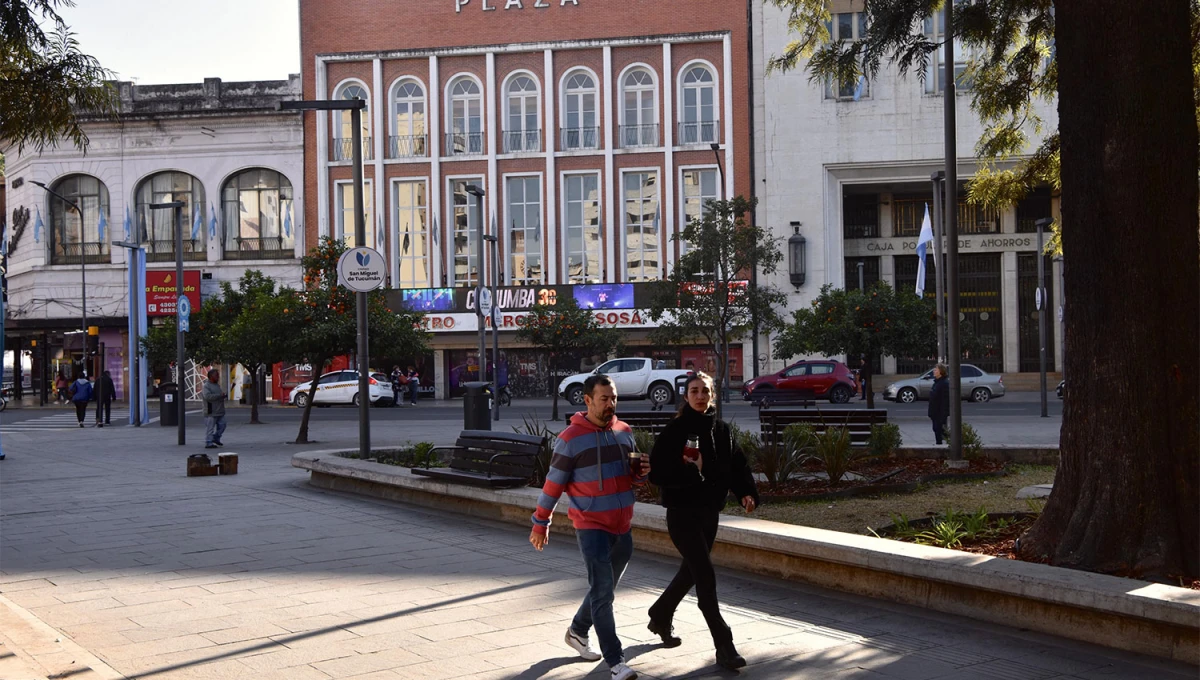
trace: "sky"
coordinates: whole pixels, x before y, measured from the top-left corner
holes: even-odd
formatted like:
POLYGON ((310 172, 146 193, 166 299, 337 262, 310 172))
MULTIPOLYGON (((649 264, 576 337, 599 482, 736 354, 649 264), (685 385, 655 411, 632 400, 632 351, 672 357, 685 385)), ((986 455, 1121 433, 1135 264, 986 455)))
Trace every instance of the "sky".
POLYGON ((83 52, 97 58, 104 67, 115 72, 120 80, 132 80, 140 84, 198 83, 207 77, 217 77, 225 81, 282 80, 292 73, 299 73, 298 0, 76 0, 76 6, 60 8, 60 12, 77 39, 83 52))

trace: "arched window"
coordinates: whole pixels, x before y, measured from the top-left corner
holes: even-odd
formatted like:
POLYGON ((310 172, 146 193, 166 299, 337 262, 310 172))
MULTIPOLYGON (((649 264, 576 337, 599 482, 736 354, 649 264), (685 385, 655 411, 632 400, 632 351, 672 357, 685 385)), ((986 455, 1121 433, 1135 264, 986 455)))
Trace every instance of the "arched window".
POLYGON ((205 239, 208 229, 206 218, 204 186, 189 173, 174 171, 165 171, 151 175, 140 182, 135 193, 138 219, 139 238, 146 250, 148 261, 173 261, 175 257, 174 209, 150 209, 151 204, 181 201, 185 203, 182 214, 183 259, 191 261, 204 261, 206 257, 205 239))
POLYGON ((624 147, 658 146, 657 90, 654 77, 651 72, 643 68, 635 68, 626 73, 621 82, 622 92, 622 109, 621 140, 624 147))
POLYGON ((507 84, 506 93, 505 140, 504 149, 505 153, 524 152, 537 152, 541 150, 539 93, 537 84, 532 77, 523 74, 512 78, 507 84))
POLYGON ((483 137, 482 96, 480 85, 469 76, 459 76, 451 81, 449 88, 449 100, 447 108, 447 126, 446 155, 482 154, 484 150, 483 137))
POLYGON ((715 79, 712 72, 705 66, 694 66, 686 70, 682 78, 679 141, 680 145, 695 144, 707 144, 718 141, 718 131, 715 79))
POLYGON ((102 216, 107 226, 109 218, 109 194, 105 185, 98 179, 89 175, 76 174, 61 178, 52 186, 52 190, 75 203, 82 212, 82 216, 55 196, 49 196, 49 235, 51 243, 51 264, 79 264, 82 256, 88 263, 109 263, 109 243, 112 239, 111 232, 100 233, 100 223, 102 216))
POLYGON ((419 82, 409 79, 398 82, 392 93, 392 135, 389 141, 389 158, 395 158, 427 156, 426 102, 424 89, 419 82))
MULTIPOLYGON (((361 114, 360 124, 363 144, 362 156, 364 160, 372 159, 370 97, 365 85, 352 81, 339 86, 334 96, 334 100, 349 100, 360 99, 367 103, 361 114)), ((333 161, 348 161, 353 159, 353 130, 350 110, 333 111, 333 120, 334 140, 332 156, 333 161)))
POLYGON ((596 82, 590 74, 584 71, 575 71, 566 79, 563 89, 563 124, 561 145, 564 150, 579 149, 598 149, 599 128, 598 127, 596 82))
POLYGON ((294 232, 296 228, 293 206, 293 191, 290 181, 279 172, 264 168, 251 168, 240 172, 227 179, 222 189, 222 228, 225 259, 266 259, 294 257, 294 232))

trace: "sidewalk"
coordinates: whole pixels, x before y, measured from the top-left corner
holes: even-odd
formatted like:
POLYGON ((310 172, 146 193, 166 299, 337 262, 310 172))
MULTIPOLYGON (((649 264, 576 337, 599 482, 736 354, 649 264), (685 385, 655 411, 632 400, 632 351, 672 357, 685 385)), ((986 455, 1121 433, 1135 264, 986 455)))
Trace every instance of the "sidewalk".
MULTIPOLYGON (((239 476, 185 478, 185 456, 200 446, 176 447, 174 428, 126 428, 63 432, 56 448, 23 434, 5 435, 7 460, 0 464, 0 592, 19 617, 24 612, 128 678, 382 679, 471 677, 489 680, 608 677, 603 665, 578 662, 560 640, 586 586, 582 562, 573 542, 555 535, 544 554, 531 550, 524 529, 313 489, 288 460, 300 447, 282 444, 295 429, 233 424, 225 439, 241 455, 239 476)), ((1194 678, 1196 669, 921 610, 723 570, 719 578, 723 607, 753 678, 1074 680, 1099 677, 1175 680, 1194 678)), ((631 664, 646 678, 729 678, 714 667, 710 641, 693 598, 686 599, 675 621, 684 646, 663 650, 645 629, 645 610, 669 580, 677 564, 637 553, 616 597, 616 617, 631 664)), ((313 433, 327 447, 353 446, 357 424, 349 421, 313 433)), ((22 649, 17 658, 39 664, 55 650, 22 649)))

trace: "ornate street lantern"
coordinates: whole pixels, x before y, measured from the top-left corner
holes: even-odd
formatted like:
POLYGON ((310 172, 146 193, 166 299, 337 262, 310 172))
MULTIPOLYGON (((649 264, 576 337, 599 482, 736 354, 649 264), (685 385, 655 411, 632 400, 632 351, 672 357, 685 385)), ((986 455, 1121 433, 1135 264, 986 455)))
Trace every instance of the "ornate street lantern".
POLYGON ((800 233, 801 222, 791 222, 794 233, 788 240, 788 263, 791 283, 797 288, 803 285, 806 279, 806 239, 800 233))

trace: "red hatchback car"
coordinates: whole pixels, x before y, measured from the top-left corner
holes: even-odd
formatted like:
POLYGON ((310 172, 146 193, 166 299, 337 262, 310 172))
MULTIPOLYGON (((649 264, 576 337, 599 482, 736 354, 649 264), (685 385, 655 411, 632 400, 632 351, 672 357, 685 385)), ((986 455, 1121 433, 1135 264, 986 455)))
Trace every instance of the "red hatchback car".
POLYGON ((859 390, 852 373, 844 363, 834 360, 823 359, 799 361, 776 373, 764 375, 746 382, 743 388, 743 399, 748 400, 765 396, 768 391, 789 392, 809 392, 818 399, 828 399, 833 403, 847 403, 859 390))

